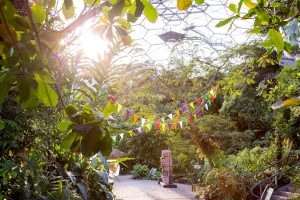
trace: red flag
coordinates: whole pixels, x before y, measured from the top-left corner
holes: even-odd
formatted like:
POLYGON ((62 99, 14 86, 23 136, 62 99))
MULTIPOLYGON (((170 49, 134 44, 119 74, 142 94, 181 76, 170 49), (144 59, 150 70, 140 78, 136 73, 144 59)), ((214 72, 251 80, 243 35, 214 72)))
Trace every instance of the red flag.
POLYGON ((212 102, 214 102, 215 96, 213 95, 211 95, 210 98, 212 102))
POLYGON ((156 128, 156 129, 160 129, 160 125, 158 120, 155 120, 154 124, 156 128))
POLYGON ((191 115, 189 119, 190 124, 194 123, 193 122, 193 117, 191 115))
POLYGON ((200 106, 201 103, 201 99, 199 98, 197 98, 196 101, 200 106))

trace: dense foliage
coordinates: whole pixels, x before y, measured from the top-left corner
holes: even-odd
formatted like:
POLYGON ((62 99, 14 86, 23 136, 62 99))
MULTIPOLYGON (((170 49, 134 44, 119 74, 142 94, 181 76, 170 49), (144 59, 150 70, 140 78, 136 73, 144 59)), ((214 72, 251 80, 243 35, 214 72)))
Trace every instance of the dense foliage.
MULTIPOLYGON (((70 0, 58 1, 22 1, 21 5, 16 1, 0 0, 0 153, 0 199, 113 199, 112 188, 108 181, 108 165, 105 158, 110 155, 113 146, 122 149, 130 156, 136 158, 129 166, 139 163, 145 165, 135 165, 133 174, 137 178, 149 174, 149 167, 158 167, 161 150, 172 149, 175 174, 190 176, 192 182, 199 178, 204 186, 203 194, 208 199, 241 199, 250 198, 249 189, 257 181, 268 176, 277 169, 273 168, 266 174, 261 174, 243 181, 245 177, 290 153, 295 154, 300 147, 300 108, 298 104, 276 110, 271 110, 271 105, 278 101, 299 96, 300 90, 300 62, 295 66, 278 66, 282 51, 293 53, 299 51, 299 45, 285 40, 281 32, 288 23, 299 22, 299 1, 293 0, 278 2, 240 0, 237 5, 230 4, 229 8, 234 16, 218 23, 217 27, 226 25, 236 20, 254 18, 254 26, 250 33, 258 34, 267 39, 251 44, 246 44, 228 50, 217 58, 205 58, 192 56, 184 63, 179 49, 171 58, 172 68, 153 66, 149 62, 137 63, 118 63, 118 54, 124 50, 124 46, 131 45, 130 31, 132 22, 136 21, 143 13, 150 22, 155 22, 158 16, 157 12, 148 0, 82 1, 84 5, 81 13, 75 13, 74 2, 70 0), (182 130, 178 127, 168 132, 154 131, 133 136, 136 125, 132 119, 126 121, 119 116, 114 97, 107 95, 127 96, 124 104, 134 111, 142 113, 152 119, 161 117, 159 113, 168 114, 188 102, 197 98, 217 84, 222 90, 204 115, 196 120, 193 125, 182 130), (105 55, 95 61, 85 58, 81 52, 73 54, 71 42, 78 37, 76 29, 88 23, 90 18, 100 18, 94 31, 108 40, 109 46, 105 55), (241 16, 242 4, 249 8, 245 15, 241 16), (201 169, 194 169, 195 164, 200 165, 201 169)), ((283 183, 288 180, 297 185, 299 180, 291 177, 298 177, 299 169, 295 170, 282 179, 283 183)), ((187 10, 193 1, 189 0, 177 0, 178 10, 187 10)), ((203 0, 196 0, 196 4, 203 4, 203 0)), ((186 113, 192 113, 192 109, 186 113)))

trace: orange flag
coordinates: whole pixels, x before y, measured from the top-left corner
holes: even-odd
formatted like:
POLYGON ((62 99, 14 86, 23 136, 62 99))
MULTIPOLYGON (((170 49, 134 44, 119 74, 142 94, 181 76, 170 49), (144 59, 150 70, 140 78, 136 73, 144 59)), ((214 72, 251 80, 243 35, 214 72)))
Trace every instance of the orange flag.
POLYGON ((136 114, 134 114, 133 117, 134 122, 137 122, 139 118, 140 117, 136 114))

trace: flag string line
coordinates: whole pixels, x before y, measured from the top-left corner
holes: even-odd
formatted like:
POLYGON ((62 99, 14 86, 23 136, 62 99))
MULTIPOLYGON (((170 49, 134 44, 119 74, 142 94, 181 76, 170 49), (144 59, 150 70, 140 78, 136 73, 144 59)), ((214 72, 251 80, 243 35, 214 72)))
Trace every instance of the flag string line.
POLYGON ((110 99, 110 102, 116 106, 117 113, 118 113, 125 109, 125 119, 128 120, 131 114, 132 116, 133 114, 133 120, 135 124, 140 118, 141 120, 141 127, 136 128, 139 133, 142 133, 142 129, 145 125, 149 130, 149 132, 152 128, 153 124, 155 125, 156 129, 160 129, 160 124, 162 127, 164 133, 164 131, 167 125, 169 129, 173 128, 176 129, 178 123, 180 126, 182 130, 183 126, 183 121, 187 127, 189 121, 191 126, 193 123, 197 118, 197 116, 200 117, 204 115, 204 107, 207 111, 208 110, 208 106, 211 106, 211 103, 215 101, 214 100, 216 96, 220 91, 220 89, 218 85, 212 89, 204 95, 201 96, 187 105, 187 104, 175 110, 177 111, 173 112, 169 113, 171 114, 163 114, 163 117, 161 117, 153 119, 147 119, 146 117, 142 117, 142 115, 135 112, 133 112, 128 108, 124 106, 118 101, 110 94, 106 91, 103 92, 112 99, 110 99), (173 118, 173 114, 174 114, 174 116, 181 117, 185 118, 184 120, 176 122, 173 118), (184 113, 188 113, 190 114, 189 118, 187 118, 188 117, 181 114, 184 113), (199 104, 200 108, 196 109, 194 103, 195 103, 199 104), (174 121, 172 122, 166 122, 167 118, 174 121), (189 107, 187 106, 190 106, 193 111, 194 112, 189 112, 189 107), (160 123, 159 120, 163 122, 160 123))

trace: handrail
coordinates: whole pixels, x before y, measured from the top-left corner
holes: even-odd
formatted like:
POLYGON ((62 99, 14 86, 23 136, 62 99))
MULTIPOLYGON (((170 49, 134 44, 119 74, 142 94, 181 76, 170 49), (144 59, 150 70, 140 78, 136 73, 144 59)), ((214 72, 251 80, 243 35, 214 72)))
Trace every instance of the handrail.
POLYGON ((289 171, 297 166, 300 166, 300 162, 296 163, 297 164, 290 166, 292 167, 288 167, 288 168, 273 175, 255 184, 251 189, 251 194, 256 197, 259 198, 261 197, 253 193, 255 192, 253 191, 254 189, 255 188, 260 185, 261 187, 262 183, 263 183, 268 180, 270 180, 281 175, 282 174, 287 172, 288 171, 289 171))
POLYGON ((265 168, 255 172, 251 174, 245 176, 245 178, 254 177, 254 176, 263 172, 270 168, 275 166, 282 162, 283 161, 292 157, 300 157, 300 154, 295 154, 297 155, 289 155, 285 157, 278 161, 274 162, 270 165, 266 167, 265 168))

